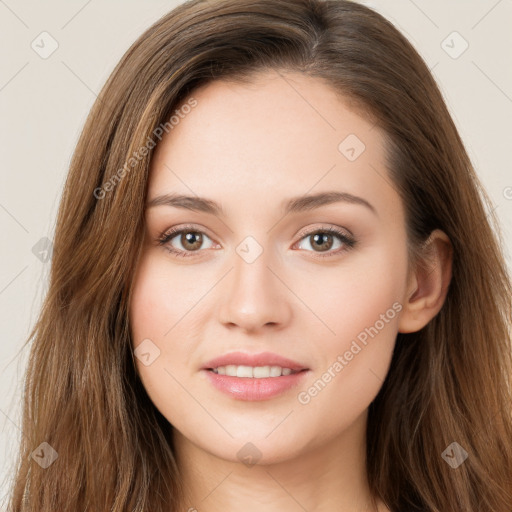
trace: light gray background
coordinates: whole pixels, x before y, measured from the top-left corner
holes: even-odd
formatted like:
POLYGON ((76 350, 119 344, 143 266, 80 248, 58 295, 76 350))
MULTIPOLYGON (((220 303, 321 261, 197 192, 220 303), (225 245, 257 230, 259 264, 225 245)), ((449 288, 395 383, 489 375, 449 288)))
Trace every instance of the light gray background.
MULTIPOLYGON (((44 237, 53 238, 54 221, 69 162, 81 128, 98 92, 117 62, 137 36, 161 16, 182 2, 158 0, 73 1, 55 0, 47 2, 0 0, 0 134, 1 148, 0 227, 2 234, 0 277, 0 313, 2 333, 0 350, 0 509, 8 491, 20 430, 20 402, 28 349, 20 349, 34 323, 46 288, 50 261, 43 262, 31 249, 44 237), (59 44, 57 50, 44 60, 30 45, 39 45, 39 52, 50 49, 49 36, 39 36, 44 30, 59 44)), ((379 11, 394 23, 416 47, 434 73, 474 164, 492 199, 503 229, 507 261, 511 268, 512 236, 512 173, 510 169, 512 122, 512 67, 509 60, 512 44, 512 2, 508 0, 434 0, 377 0, 362 2, 379 11), (453 59, 463 48, 464 39, 469 45, 465 52, 453 59)))

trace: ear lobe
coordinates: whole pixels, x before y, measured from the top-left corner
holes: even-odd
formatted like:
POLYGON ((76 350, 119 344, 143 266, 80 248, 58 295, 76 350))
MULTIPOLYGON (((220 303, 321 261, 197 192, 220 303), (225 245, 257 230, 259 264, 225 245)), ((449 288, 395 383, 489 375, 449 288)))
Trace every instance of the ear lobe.
POLYGON ((438 314, 445 301, 452 275, 453 248, 447 235, 442 230, 434 230, 429 237, 428 241, 423 247, 419 262, 411 272, 408 289, 403 299, 403 309, 401 313, 398 329, 401 333, 417 332, 425 326, 433 318, 438 314))

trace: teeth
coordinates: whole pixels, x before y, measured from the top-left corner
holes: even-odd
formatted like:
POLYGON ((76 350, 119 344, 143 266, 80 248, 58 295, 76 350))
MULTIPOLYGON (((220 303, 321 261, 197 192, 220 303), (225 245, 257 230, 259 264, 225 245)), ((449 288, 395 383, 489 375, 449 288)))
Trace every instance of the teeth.
POLYGON ((260 378, 277 377, 289 375, 293 373, 297 373, 288 368, 283 368, 279 366, 271 366, 255 367, 239 365, 228 365, 215 368, 211 371, 220 375, 232 376, 246 378, 260 378))

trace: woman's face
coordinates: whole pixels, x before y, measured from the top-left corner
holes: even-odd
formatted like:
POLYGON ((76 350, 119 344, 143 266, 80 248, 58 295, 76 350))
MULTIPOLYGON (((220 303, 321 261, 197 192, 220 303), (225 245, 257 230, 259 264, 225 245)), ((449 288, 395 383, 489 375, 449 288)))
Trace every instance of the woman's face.
POLYGON ((363 426, 368 408, 384 382, 400 323, 400 311, 409 291, 404 207, 386 171, 382 132, 348 109, 324 82, 300 74, 261 73, 250 86, 217 81, 194 92, 197 105, 182 111, 179 120, 158 145, 152 161, 147 200, 145 246, 136 273, 130 309, 130 319, 138 372, 152 402, 182 436, 200 449, 234 462, 249 454, 261 463, 282 461, 335 442, 355 425, 363 426), (172 229, 185 229, 159 244, 172 229), (190 196, 171 205, 170 196, 190 196))

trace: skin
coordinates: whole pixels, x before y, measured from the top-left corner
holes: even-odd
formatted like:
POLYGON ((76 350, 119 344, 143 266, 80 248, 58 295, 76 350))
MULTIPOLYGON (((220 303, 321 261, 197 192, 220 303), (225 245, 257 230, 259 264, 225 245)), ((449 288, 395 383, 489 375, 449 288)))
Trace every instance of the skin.
MULTIPOLYGON (((418 331, 436 315, 443 303, 451 274, 451 247, 445 233, 436 230, 430 238, 429 271, 408 267, 407 244, 403 205, 385 167, 382 131, 355 113, 321 80, 296 73, 259 72, 249 86, 218 80, 193 92, 198 104, 159 142, 151 164, 147 201, 163 193, 178 193, 206 197, 222 204, 226 217, 163 205, 146 209, 146 240, 136 273, 130 307, 130 319, 134 349, 148 337, 161 352, 148 367, 137 358, 137 370, 152 402, 174 427, 176 453, 187 491, 181 510, 222 511, 372 511, 365 469, 365 437, 368 407, 375 398, 387 374, 397 333, 418 331), (254 353, 269 351, 296 360, 311 369, 304 384, 268 401, 244 401, 225 395, 212 386, 199 370, 209 359, 236 350, 254 353), (306 405, 298 401, 298 393, 311 387, 346 352, 359 334, 374 324, 396 303, 402 308, 306 405), (339 202, 284 216, 281 203, 289 198, 324 191, 344 191, 367 200, 377 213, 360 204, 339 202), (196 250, 178 234, 167 245, 193 254, 186 258, 176 257, 156 242, 171 227, 194 224, 192 231, 205 233, 196 250), (334 236, 329 257, 321 259, 322 249, 308 234, 336 225, 354 236, 356 244, 350 249, 334 236), (337 148, 348 134, 355 134, 367 146, 357 159, 351 162, 337 148), (253 263, 247 263, 235 250, 248 235, 254 238, 264 251, 253 263), (260 452, 258 463, 248 467, 236 455, 250 441, 260 452)), ((390 510, 378 500, 378 512, 390 510)))

